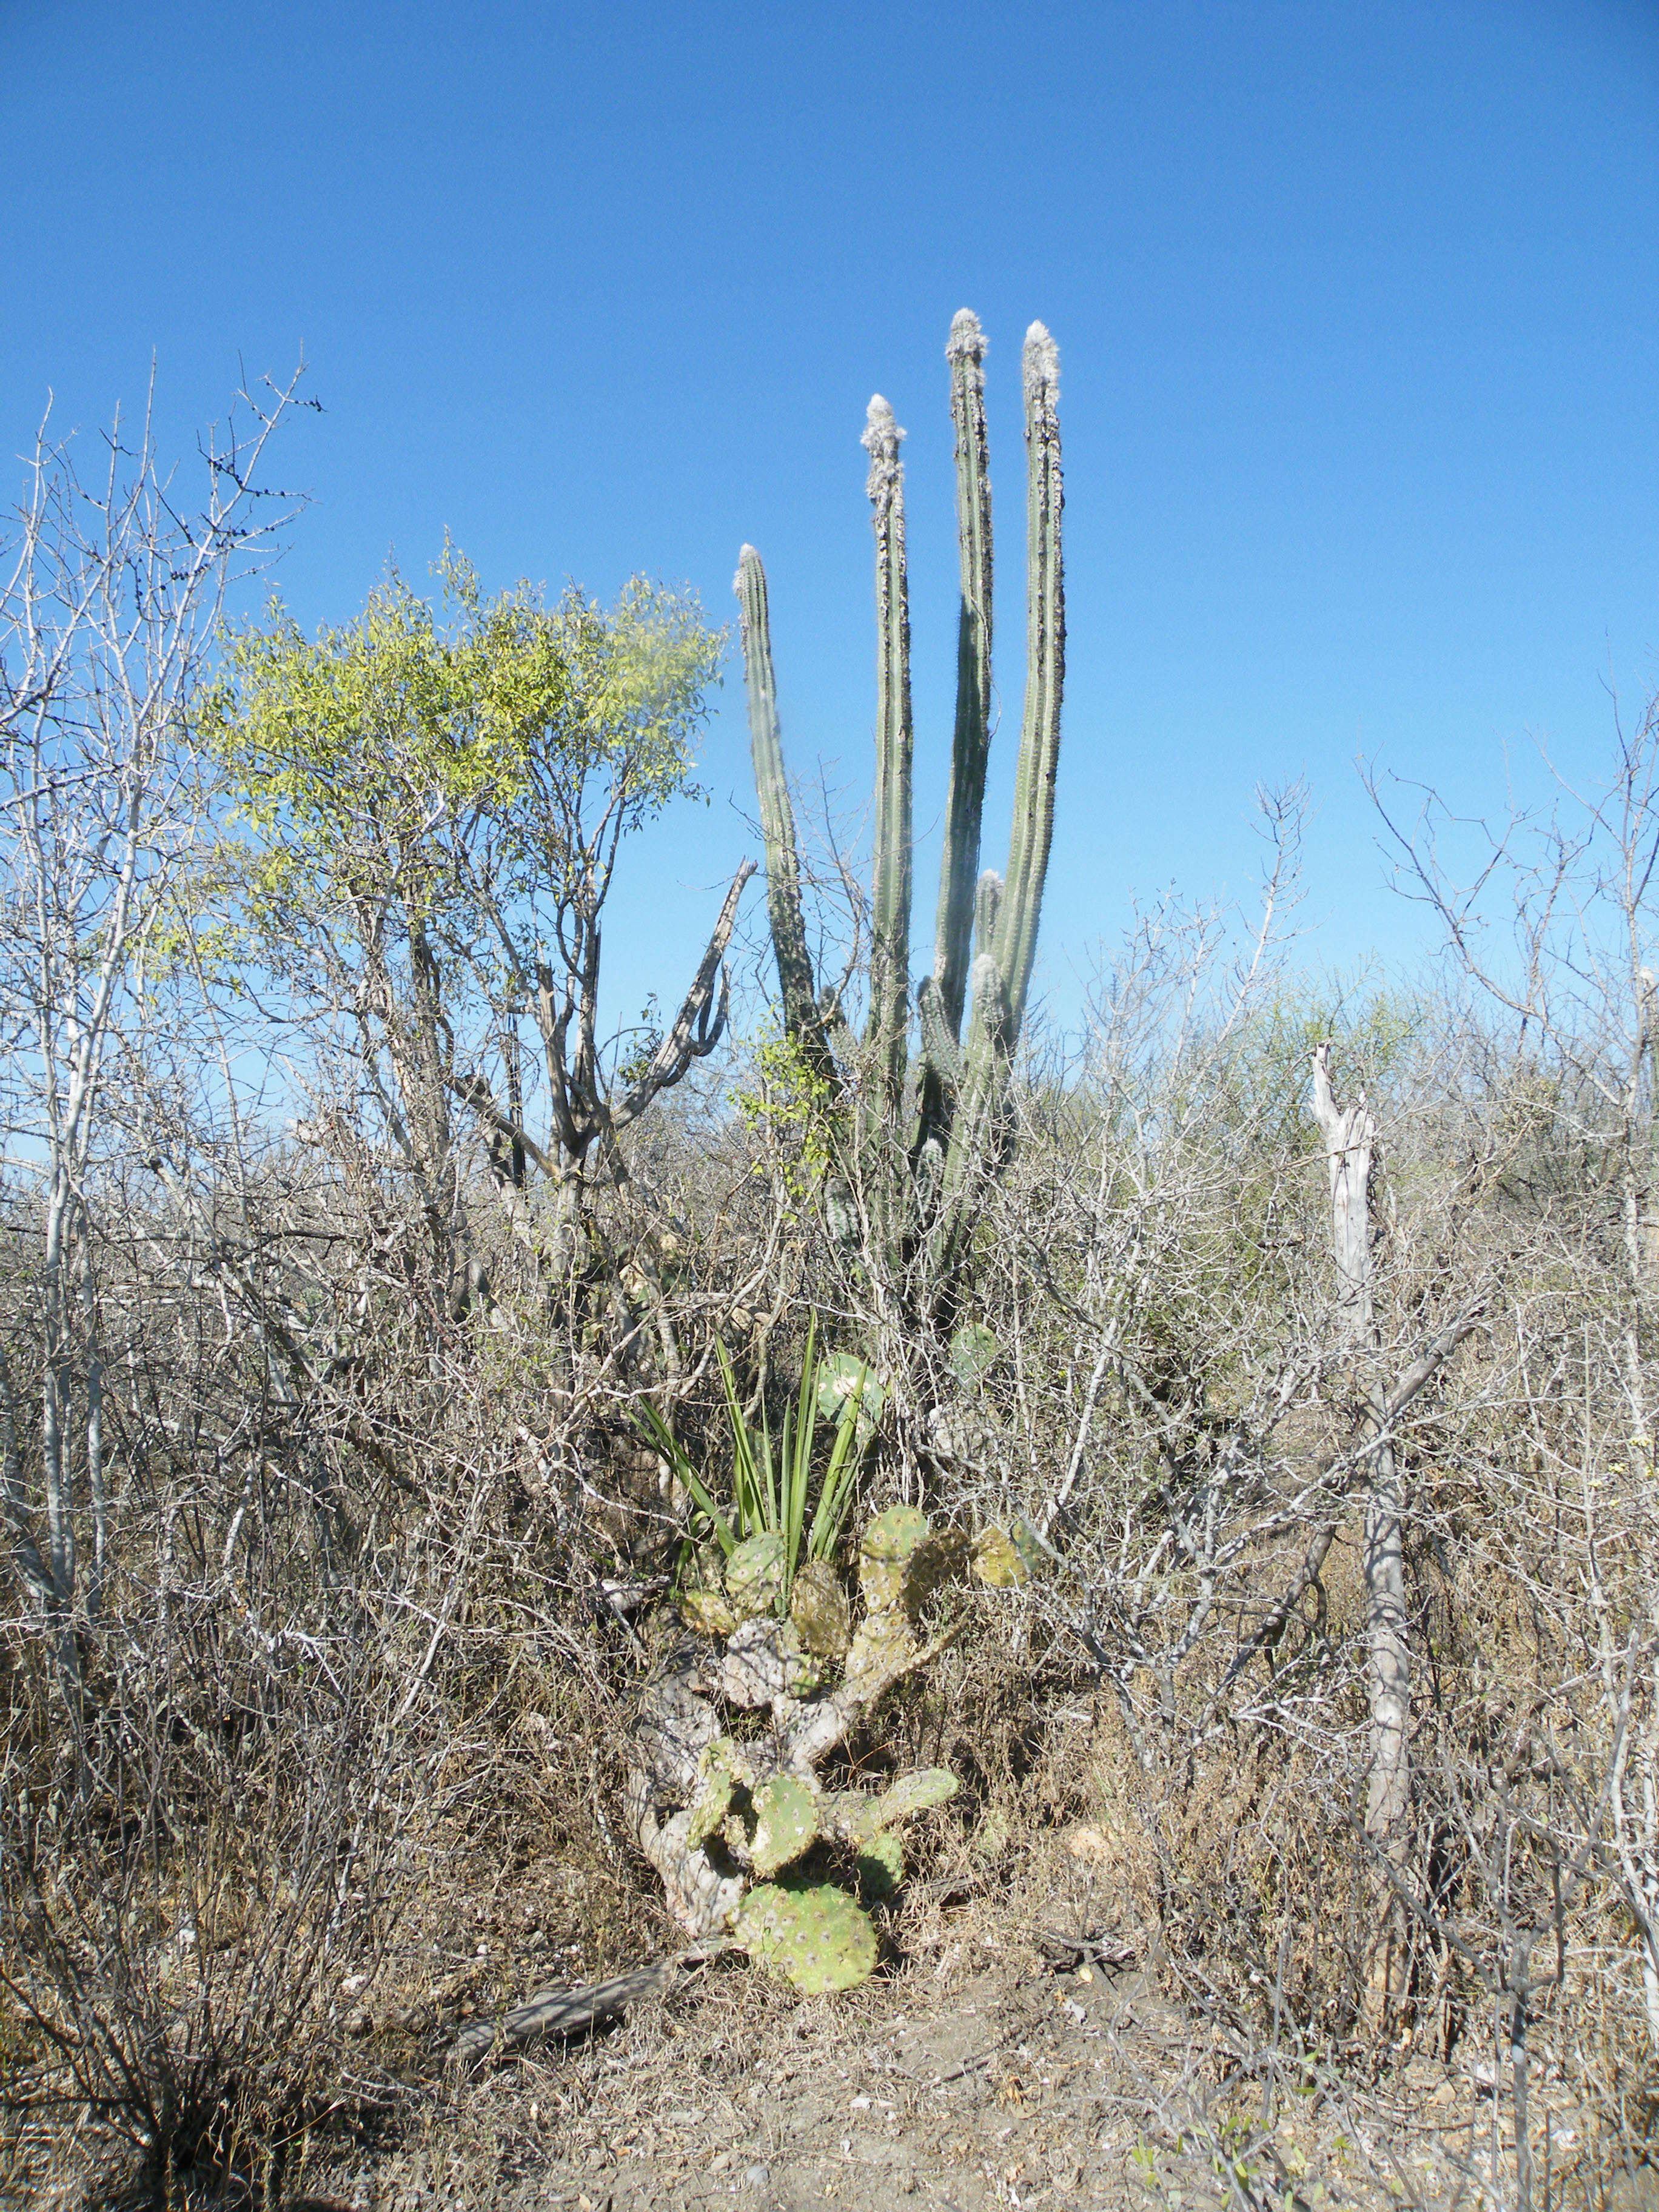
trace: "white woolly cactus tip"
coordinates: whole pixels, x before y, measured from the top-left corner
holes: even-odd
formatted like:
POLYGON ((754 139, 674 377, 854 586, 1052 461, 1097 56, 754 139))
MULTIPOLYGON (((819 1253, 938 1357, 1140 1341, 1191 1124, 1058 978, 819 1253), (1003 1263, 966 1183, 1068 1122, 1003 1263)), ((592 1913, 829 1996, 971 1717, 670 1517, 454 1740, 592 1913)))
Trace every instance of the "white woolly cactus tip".
POLYGON ((1059 349, 1044 323, 1035 321, 1030 326, 1024 341, 1023 358, 1024 379, 1028 394, 1034 395, 1039 388, 1047 386, 1049 398, 1056 397, 1059 374, 1059 349))
POLYGON ((891 405, 878 392, 869 400, 866 413, 866 427, 860 441, 873 457, 890 459, 896 458, 898 444, 908 434, 896 423, 891 405))
POLYGON ((732 587, 735 593, 741 598, 744 589, 746 572, 752 567, 760 567, 760 556, 753 546, 746 543, 740 547, 738 569, 734 575, 732 587))
POLYGON ((977 317, 973 310, 964 307, 957 312, 953 318, 946 349, 947 359, 952 361, 967 360, 977 362, 983 359, 988 343, 977 317))

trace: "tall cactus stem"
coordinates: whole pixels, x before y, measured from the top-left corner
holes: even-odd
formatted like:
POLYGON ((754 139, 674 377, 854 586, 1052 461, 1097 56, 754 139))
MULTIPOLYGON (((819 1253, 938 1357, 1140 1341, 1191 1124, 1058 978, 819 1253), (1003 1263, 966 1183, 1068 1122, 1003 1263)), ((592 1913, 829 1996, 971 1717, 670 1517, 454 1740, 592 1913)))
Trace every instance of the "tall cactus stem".
POLYGON ((934 1299, 946 1301, 969 1241, 979 1202, 978 1177, 1000 1165, 1006 1144, 1006 1089, 1030 982, 1052 830, 1064 671, 1064 614, 1061 520, 1063 500, 1058 411, 1058 352, 1045 326, 1036 322, 1028 332, 1024 355, 1028 473, 1027 674, 1006 883, 988 872, 978 888, 972 1017, 963 1056, 963 1078, 927 1238, 927 1276, 934 1299))
POLYGON ((1003 879, 997 871, 988 869, 981 876, 976 888, 975 903, 975 954, 990 951, 994 946, 1003 894, 1003 879))
POLYGON ((1006 994, 1011 1047, 1020 1030, 1035 957, 1042 893, 1052 836, 1064 673, 1065 630, 1061 526, 1063 492, 1058 413, 1059 351, 1043 324, 1034 321, 1027 333, 1023 356, 1028 468, 1027 672, 1007 880, 998 932, 997 957, 1006 994))
POLYGON ((951 1036, 959 1038, 966 994, 990 733, 993 623, 993 533, 983 368, 987 342, 976 316, 965 307, 955 315, 947 344, 955 447, 960 580, 956 708, 951 777, 944 821, 944 841, 933 970, 951 1036))
POLYGON ((888 403, 878 395, 871 399, 863 442, 871 457, 867 487, 875 536, 878 650, 874 850, 872 892, 872 946, 867 1044, 875 1056, 884 1109, 895 1117, 902 1099, 907 1063, 909 936, 912 888, 912 723, 902 465, 898 453, 902 434, 888 403))
POLYGON ((738 598, 753 765, 767 858, 767 902, 787 1031, 817 1074, 833 1078, 834 1067, 815 994, 813 970, 806 940, 800 890, 800 874, 793 814, 783 762, 770 638, 767 583, 762 560, 753 546, 743 545, 733 588, 738 598))

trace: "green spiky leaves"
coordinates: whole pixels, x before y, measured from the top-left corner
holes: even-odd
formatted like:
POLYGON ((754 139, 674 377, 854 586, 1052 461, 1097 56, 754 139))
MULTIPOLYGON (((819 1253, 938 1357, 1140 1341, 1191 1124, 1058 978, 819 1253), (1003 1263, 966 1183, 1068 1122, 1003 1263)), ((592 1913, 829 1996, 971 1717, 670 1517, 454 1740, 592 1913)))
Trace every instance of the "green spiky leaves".
POLYGON ((904 1857, 901 1838, 890 1830, 878 1831, 858 1853, 856 1863, 860 1891, 866 1897, 881 1902, 891 1898, 903 1881, 904 1857))

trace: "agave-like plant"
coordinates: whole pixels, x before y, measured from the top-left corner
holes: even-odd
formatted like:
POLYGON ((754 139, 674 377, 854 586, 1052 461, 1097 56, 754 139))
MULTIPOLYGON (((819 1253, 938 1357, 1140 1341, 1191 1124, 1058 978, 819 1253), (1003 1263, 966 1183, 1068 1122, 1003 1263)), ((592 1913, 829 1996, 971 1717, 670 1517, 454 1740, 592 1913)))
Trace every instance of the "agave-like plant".
POLYGON ((797 1573, 803 1561, 828 1561, 838 1547, 852 1506, 869 1425, 862 1418, 871 1381, 861 1362, 850 1389, 845 1389, 845 1356, 817 1356, 815 1317, 809 1325, 799 1400, 786 1406, 781 1435, 775 1439, 763 1407, 759 1426, 751 1422, 742 1401, 730 1357, 723 1343, 715 1342, 732 1449, 731 1509, 727 1510, 660 1413, 647 1401, 638 1408, 641 1425, 708 1522, 726 1562, 744 1545, 757 1538, 774 1539, 781 1560, 775 1607, 781 1618, 787 1613, 797 1573), (810 1522, 806 1519, 820 1409, 840 1395, 831 1446, 810 1522))

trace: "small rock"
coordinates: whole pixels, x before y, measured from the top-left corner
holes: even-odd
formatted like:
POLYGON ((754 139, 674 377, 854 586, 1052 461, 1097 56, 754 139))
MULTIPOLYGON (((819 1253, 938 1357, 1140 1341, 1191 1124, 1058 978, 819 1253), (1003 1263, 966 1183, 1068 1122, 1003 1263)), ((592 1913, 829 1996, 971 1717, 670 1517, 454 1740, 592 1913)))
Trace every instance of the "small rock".
POLYGON ((750 2188, 758 2191, 766 2189, 769 2181, 769 2171, 763 2163, 757 2162, 749 2166, 744 2177, 746 2184, 750 2188))
POLYGON ((732 2154, 728 2150, 721 2150, 709 2161, 708 2171, 712 2172, 722 2172, 727 2170, 732 2162, 732 2154))

